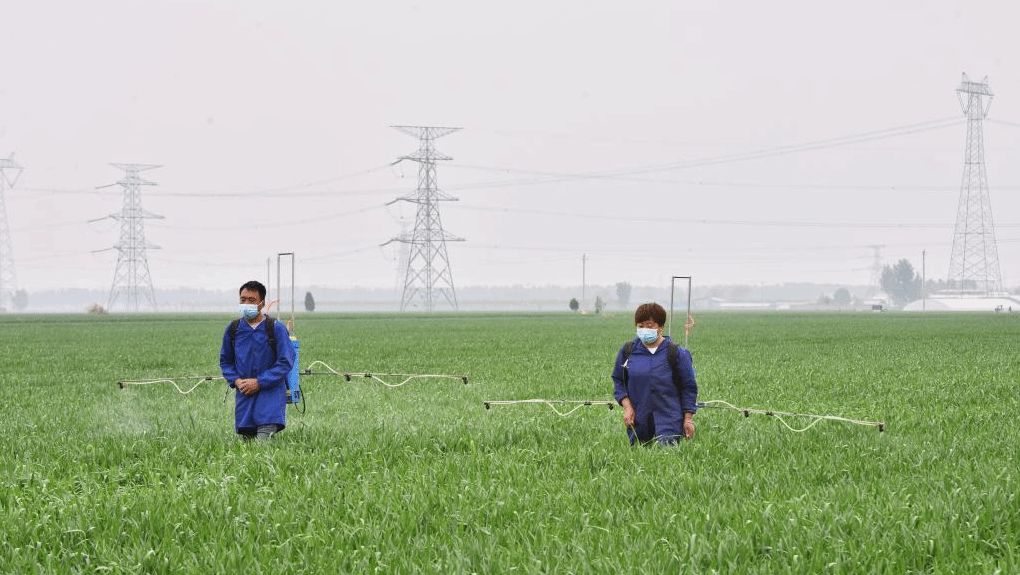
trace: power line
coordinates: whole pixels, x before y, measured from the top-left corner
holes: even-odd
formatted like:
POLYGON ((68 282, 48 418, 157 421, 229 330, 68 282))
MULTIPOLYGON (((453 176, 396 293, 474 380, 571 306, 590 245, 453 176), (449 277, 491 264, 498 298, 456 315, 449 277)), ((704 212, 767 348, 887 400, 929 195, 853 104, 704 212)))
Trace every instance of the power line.
MULTIPOLYGON (((198 197, 202 198, 271 197, 319 196, 348 195, 391 194, 400 188, 376 188, 348 190, 320 190, 304 193, 294 191, 350 179, 377 172, 390 167, 392 163, 382 165, 335 177, 271 188, 230 192, 226 191, 160 192, 149 192, 148 197, 198 197)), ((50 188, 22 188, 22 190, 41 193, 83 195, 87 194, 98 195, 107 195, 117 193, 102 191, 115 184, 90 188, 74 189, 50 188)))
MULTIPOLYGON (((911 229, 930 228, 935 229, 951 227, 951 223, 915 223, 837 222, 814 220, 753 220, 706 218, 688 218, 641 216, 629 216, 598 214, 589 214, 567 211, 509 208, 462 205, 456 209, 497 213, 514 213, 551 216, 562 218, 594 219, 612 221, 688 224, 756 226, 791 227, 831 227, 872 229, 876 228, 897 229, 911 229)), ((1018 223, 1012 227, 1020 226, 1018 223)))
POLYGON ((587 173, 569 173, 542 171, 528 171, 527 173, 543 178, 539 180, 532 180, 530 184, 556 183, 580 179, 633 179, 633 176, 657 172, 670 171, 775 157, 808 151, 812 151, 914 134, 958 125, 962 122, 957 117, 949 117, 878 130, 785 146, 776 146, 745 152, 714 156, 664 164, 639 167, 623 168, 587 173))
POLYGON ((989 122, 997 124, 1020 128, 1020 123, 1006 121, 989 118, 984 118, 989 122))
MULTIPOLYGON (((789 189, 894 192, 958 192, 958 187, 941 185, 907 184, 841 184, 798 182, 760 182, 701 180, 688 180, 668 178, 658 178, 654 179, 642 178, 636 181, 647 183, 707 187, 757 188, 772 189, 776 188, 789 189)), ((446 186, 449 190, 500 188, 524 185, 555 183, 548 180, 511 180, 471 182, 446 186)), ((501 167, 452 164, 450 169, 473 170, 500 173, 529 174, 533 175, 544 174, 552 176, 564 175, 550 172, 538 172, 501 167)), ((997 185, 994 189, 1016 191, 1020 190, 1020 185, 997 185)), ((608 176, 602 179, 613 180, 618 179, 608 176)))
MULTIPOLYGON (((640 181, 644 182, 685 183, 670 179, 660 180, 634 177, 635 175, 758 159, 844 146, 852 144, 886 139, 954 126, 963 122, 956 117, 949 117, 878 130, 784 146, 774 146, 755 150, 650 166, 624 167, 611 170, 592 172, 562 172, 493 167, 454 165, 450 167, 532 175, 540 179, 506 182, 481 182, 462 184, 448 189, 480 189, 493 186, 498 187, 546 184, 581 179, 640 181)), ((393 167, 393 162, 335 177, 279 187, 235 192, 206 191, 202 192, 158 192, 148 194, 153 197, 186 197, 223 198, 261 196, 272 197, 321 196, 391 194, 399 188, 371 188, 348 190, 326 190, 302 193, 293 191, 324 184, 351 179, 393 167)), ((74 190, 43 188, 22 188, 26 191, 67 194, 103 193, 94 188, 74 190)), ((1009 187, 996 187, 1003 189, 1020 189, 1020 185, 1009 187)), ((858 185, 850 189, 862 189, 858 185)), ((1008 125, 1012 123, 999 121, 1008 125)))
POLYGON ((626 174, 630 175, 660 171, 667 171, 774 157, 841 146, 902 136, 949 127, 961 123, 957 118, 944 118, 895 127, 893 128, 813 141, 795 145, 770 147, 744 153, 732 154, 635 169, 616 171, 615 174, 626 174))
MULTIPOLYGON (((277 221, 271 217, 268 221, 256 223, 259 228, 284 228, 322 222, 365 213, 386 208, 386 204, 379 204, 357 209, 314 217, 287 221, 277 221)), ((159 224, 155 226, 164 229, 183 231, 197 231, 208 230, 209 226, 182 226, 163 224, 159 224)), ((254 222, 248 221, 235 226, 216 225, 216 231, 223 231, 250 230, 254 222)))

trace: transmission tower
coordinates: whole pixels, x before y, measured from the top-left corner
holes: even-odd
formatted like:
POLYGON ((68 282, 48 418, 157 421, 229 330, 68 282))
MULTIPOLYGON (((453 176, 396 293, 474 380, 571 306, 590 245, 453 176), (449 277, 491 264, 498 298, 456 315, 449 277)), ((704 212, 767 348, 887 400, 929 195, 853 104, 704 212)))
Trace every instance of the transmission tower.
POLYGON ((411 160, 419 163, 418 186, 416 193, 394 200, 390 204, 402 200, 417 204, 414 230, 409 236, 405 233, 391 240, 408 244, 407 268, 404 274, 401 304, 401 311, 406 310, 415 300, 421 300, 425 311, 432 312, 442 297, 454 309, 458 309, 446 246, 446 241, 463 241, 463 239, 447 233, 442 226, 438 205, 439 201, 453 201, 457 199, 439 191, 436 182, 436 161, 453 159, 435 150, 434 140, 457 131, 461 128, 409 126, 391 126, 398 131, 419 139, 420 144, 417 152, 400 157, 398 161, 411 160))
POLYGON ((950 284, 964 289, 971 281, 980 290, 987 292, 997 292, 1001 290, 1001 280, 984 157, 983 132, 983 120, 987 115, 993 95, 989 89, 986 76, 980 83, 970 81, 964 72, 961 84, 956 90, 963 111, 967 118, 967 137, 964 166, 948 276, 950 284))
POLYGON ((5 191, 9 188, 13 188, 23 168, 13 160, 13 154, 8 159, 0 159, 0 310, 9 310, 14 309, 17 289, 17 285, 13 259, 13 251, 12 242, 5 204, 5 191))
POLYGON ((882 291, 881 284, 881 279, 883 268, 882 264, 881 249, 885 247, 884 245, 869 245, 874 251, 872 264, 870 269, 871 273, 868 291, 868 296, 882 291))
POLYGON ((125 171, 125 177, 117 183, 124 188, 123 206, 120 214, 111 214, 110 218, 121 220, 120 238, 118 244, 113 247, 118 253, 113 283, 107 308, 112 310, 113 306, 122 294, 126 297, 130 311, 139 311, 142 296, 146 298, 154 311, 157 307, 149 271, 146 253, 147 248, 158 249, 158 246, 146 244, 144 232, 144 218, 162 219, 163 216, 152 214, 142 209, 140 185, 156 185, 141 178, 139 172, 160 167, 156 165, 132 164, 110 164, 125 171))
MULTIPOLYGON (((394 288, 397 290, 402 290, 409 261, 410 248, 409 244, 405 243, 400 246, 395 269, 396 275, 394 288)), ((408 237, 410 227, 410 223, 402 219, 400 222, 401 233, 401 237, 408 237)))

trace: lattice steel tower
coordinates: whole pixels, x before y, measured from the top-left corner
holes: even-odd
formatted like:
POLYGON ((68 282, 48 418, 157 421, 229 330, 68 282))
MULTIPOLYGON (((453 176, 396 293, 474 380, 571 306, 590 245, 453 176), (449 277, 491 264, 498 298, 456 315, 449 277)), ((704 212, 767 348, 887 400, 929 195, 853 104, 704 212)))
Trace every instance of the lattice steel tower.
POLYGON ((17 289, 16 276, 13 261, 13 251, 12 242, 5 204, 5 193, 7 188, 13 188, 23 168, 13 160, 13 155, 6 159, 0 159, 0 309, 7 310, 13 310, 17 289))
POLYGON ((989 89, 986 76, 980 83, 970 81, 964 72, 961 83, 956 91, 963 111, 967 118, 967 137, 964 166, 948 276, 949 282, 959 288, 965 288, 969 282, 973 282, 977 289, 986 292, 997 292, 1001 290, 1001 277, 985 166, 982 123, 988 112, 993 95, 989 89))
POLYGON ((442 297, 455 311, 458 307, 445 242, 464 240, 446 232, 442 226, 438 205, 439 201, 454 201, 458 199, 439 191, 436 182, 436 161, 453 159, 435 150, 434 140, 461 129, 445 127, 391 126, 399 131, 419 139, 420 145, 416 153, 400 157, 398 161, 411 160, 419 163, 417 192, 389 203, 404 200, 418 205, 414 229, 410 236, 404 234, 391 240, 409 244, 408 256, 401 301, 401 311, 405 310, 416 300, 421 299, 424 311, 432 312, 442 297))
POLYGON ((869 245, 874 251, 874 253, 870 270, 871 272, 868 289, 867 290, 869 296, 882 291, 881 282, 882 272, 883 268, 882 264, 881 249, 885 247, 884 245, 869 245))
POLYGON ((119 250, 113 283, 107 308, 111 310, 121 294, 127 298, 130 311, 139 311, 142 296, 146 298, 155 312, 157 306, 148 266, 146 250, 150 248, 158 250, 158 246, 147 244, 144 233, 144 218, 162 219, 163 216, 152 214, 142 209, 140 185, 156 185, 141 178, 138 172, 160 167, 156 165, 130 164, 110 164, 125 171, 125 177, 117 183, 124 188, 123 206, 120 214, 111 214, 110 218, 121 220, 120 239, 113 249, 119 250))

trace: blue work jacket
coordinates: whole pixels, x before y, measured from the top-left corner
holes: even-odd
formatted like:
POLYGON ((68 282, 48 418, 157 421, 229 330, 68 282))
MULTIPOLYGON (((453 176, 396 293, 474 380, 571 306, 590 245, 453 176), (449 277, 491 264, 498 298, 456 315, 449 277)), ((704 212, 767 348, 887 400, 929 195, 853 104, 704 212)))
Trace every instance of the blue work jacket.
POLYGON ((285 425, 287 390, 286 379, 295 361, 295 351, 286 327, 279 321, 273 321, 277 350, 270 349, 265 319, 253 329, 243 318, 239 323, 233 346, 230 345, 231 329, 229 324, 224 333, 220 353, 220 366, 224 378, 235 391, 235 429, 238 433, 255 431, 258 426, 272 424, 285 425), (234 382, 240 378, 257 378, 260 389, 255 395, 247 396, 237 390, 234 382))
POLYGON ((632 444, 636 440, 644 442, 654 439, 668 443, 683 437, 683 420, 685 412, 693 413, 697 412, 697 385, 691 357, 688 351, 682 347, 678 350, 677 379, 675 383, 668 356, 671 339, 666 335, 654 354, 637 338, 633 341, 631 353, 627 361, 628 379, 624 381, 623 346, 619 350, 612 375, 614 383, 614 397, 619 404, 624 397, 629 397, 635 412, 635 424, 633 429, 627 429, 632 444))

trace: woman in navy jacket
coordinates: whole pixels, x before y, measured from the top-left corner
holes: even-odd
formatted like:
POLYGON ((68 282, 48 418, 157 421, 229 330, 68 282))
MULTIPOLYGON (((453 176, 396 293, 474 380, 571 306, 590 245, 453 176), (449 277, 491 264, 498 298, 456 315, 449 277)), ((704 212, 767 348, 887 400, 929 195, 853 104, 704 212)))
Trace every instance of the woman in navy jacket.
POLYGON ((617 355, 613 374, 615 399, 624 409, 624 420, 631 443, 656 441, 665 444, 676 443, 680 437, 691 439, 695 433, 693 416, 697 410, 697 385, 691 357, 688 351, 672 343, 670 336, 662 336, 662 328, 666 321, 666 313, 663 307, 655 302, 638 305, 634 318, 638 337, 621 347, 617 355), (669 357, 670 353, 674 354, 673 361, 669 357))

